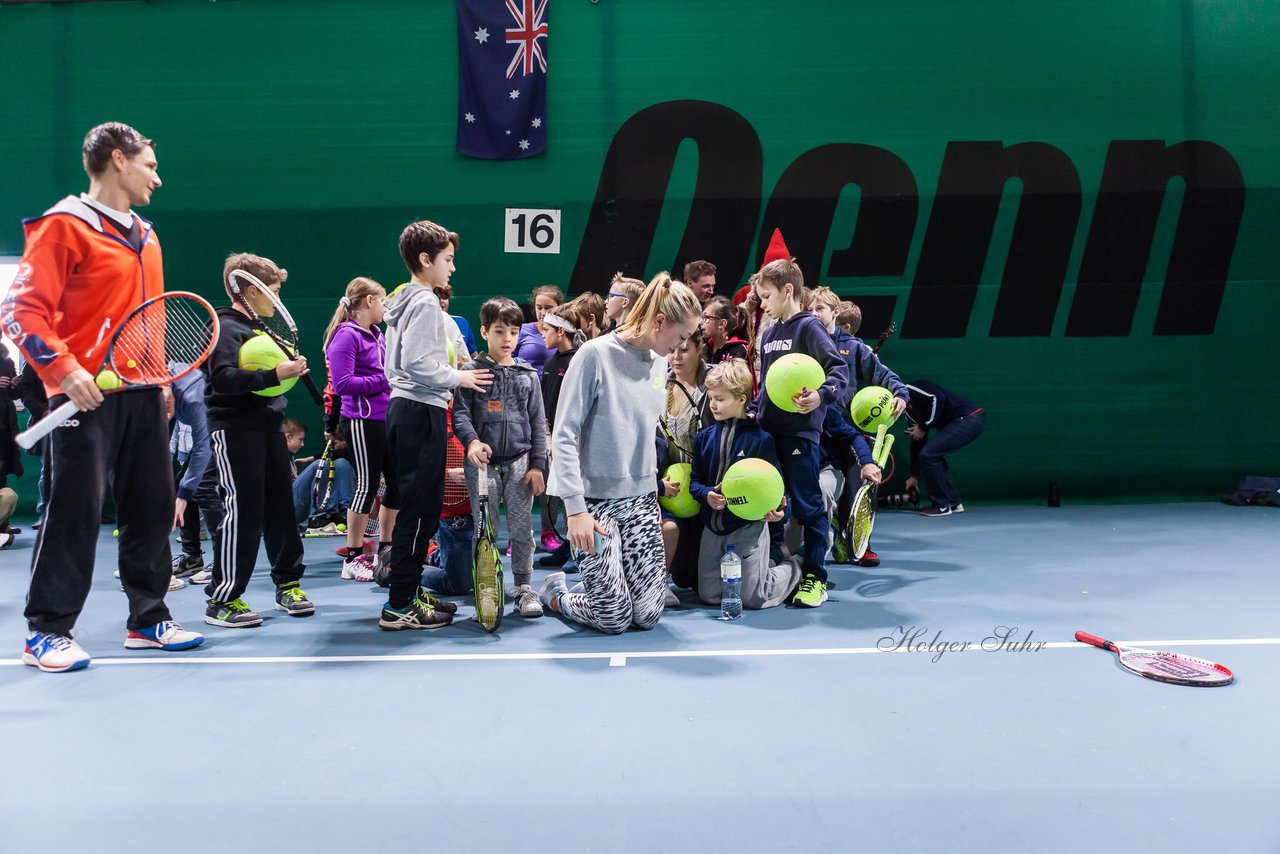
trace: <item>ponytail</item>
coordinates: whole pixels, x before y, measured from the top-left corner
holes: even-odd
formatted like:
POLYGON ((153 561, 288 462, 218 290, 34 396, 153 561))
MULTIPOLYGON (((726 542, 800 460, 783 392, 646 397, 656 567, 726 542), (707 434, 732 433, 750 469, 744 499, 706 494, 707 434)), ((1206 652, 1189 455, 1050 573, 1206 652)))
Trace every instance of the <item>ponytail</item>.
POLYGON ((342 323, 353 319, 356 308, 362 304, 371 296, 385 296, 385 290, 378 282, 366 277, 357 277, 349 282, 346 288, 344 296, 339 299, 337 307, 324 333, 323 348, 327 350, 328 345, 338 326, 342 323))
POLYGON ((690 289, 685 284, 673 280, 668 272, 663 271, 653 278, 636 301, 625 321, 615 330, 622 338, 635 338, 648 334, 658 314, 675 323, 682 323, 700 316, 701 305, 690 289))

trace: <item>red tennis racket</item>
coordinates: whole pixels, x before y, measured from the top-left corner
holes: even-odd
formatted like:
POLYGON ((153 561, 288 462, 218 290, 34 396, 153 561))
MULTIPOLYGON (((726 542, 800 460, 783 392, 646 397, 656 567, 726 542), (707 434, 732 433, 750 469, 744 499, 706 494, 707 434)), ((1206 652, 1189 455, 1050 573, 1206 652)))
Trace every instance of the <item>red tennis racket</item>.
MULTIPOLYGON (((219 326, 213 307, 199 295, 185 292, 169 292, 145 301, 126 316, 111 338, 102 362, 95 373, 100 379, 113 373, 112 384, 118 377, 118 386, 104 390, 104 396, 130 389, 167 386, 196 369, 208 358, 217 339, 219 326)), ((23 449, 28 449, 81 410, 69 399, 15 438, 23 449)))
POLYGON ((1077 631, 1074 637, 1077 641, 1117 653, 1119 657, 1119 663, 1127 669, 1143 677, 1172 684, 1202 687, 1215 687, 1229 685, 1235 679, 1232 671, 1223 665, 1201 658, 1173 652, 1155 651, 1123 646, 1083 631, 1077 631))

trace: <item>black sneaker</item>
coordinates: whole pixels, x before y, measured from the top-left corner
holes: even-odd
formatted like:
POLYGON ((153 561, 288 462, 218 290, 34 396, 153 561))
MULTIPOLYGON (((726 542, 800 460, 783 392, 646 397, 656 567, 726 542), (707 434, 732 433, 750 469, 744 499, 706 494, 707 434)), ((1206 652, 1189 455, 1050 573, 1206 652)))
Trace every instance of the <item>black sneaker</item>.
POLYGON ((263 621, 261 616, 250 609, 243 599, 237 599, 230 602, 218 602, 214 600, 207 600, 207 606, 205 622, 210 625, 232 628, 244 628, 260 626, 263 621))
POLYGON ((384 630, 393 631, 409 629, 432 629, 450 625, 453 615, 436 608, 421 595, 424 591, 420 590, 418 594, 405 609, 394 609, 388 604, 384 605, 378 624, 384 630))
POLYGON ((374 580, 377 585, 384 588, 388 588, 390 584, 391 568, 391 545, 380 546, 376 555, 374 569, 374 580))
POLYGON ((948 505, 936 505, 919 511, 920 515, 928 517, 938 517, 952 515, 952 508, 948 505))
POLYGON ((553 567, 557 568, 565 566, 570 557, 570 545, 566 542, 552 552, 538 559, 538 566, 543 567, 553 567))
POLYGON ((417 596, 429 604, 436 610, 452 615, 457 613, 458 609, 458 605, 453 602, 441 599, 432 594, 424 587, 420 587, 417 596))
POLYGON ((275 608, 284 611, 290 616, 309 616, 315 612, 315 606, 307 597, 300 587, 300 582, 292 582, 277 587, 275 602, 275 608))
POLYGON ((201 555, 193 555, 182 554, 173 558, 172 565, 172 575, 177 578, 185 578, 191 576, 200 571, 203 567, 203 560, 201 555))
POLYGON ((876 553, 868 549, 862 558, 853 561, 853 564, 864 567, 875 567, 880 565, 881 561, 876 553))

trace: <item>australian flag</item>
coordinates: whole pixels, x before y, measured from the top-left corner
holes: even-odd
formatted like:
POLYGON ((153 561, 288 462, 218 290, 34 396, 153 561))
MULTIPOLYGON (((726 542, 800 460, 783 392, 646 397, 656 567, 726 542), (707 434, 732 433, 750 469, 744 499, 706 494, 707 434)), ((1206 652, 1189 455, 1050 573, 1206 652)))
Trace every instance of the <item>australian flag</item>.
POLYGON ((459 47, 459 92, 457 148, 461 154, 484 159, 519 159, 542 153, 546 148, 547 8, 549 0, 456 0, 459 47))

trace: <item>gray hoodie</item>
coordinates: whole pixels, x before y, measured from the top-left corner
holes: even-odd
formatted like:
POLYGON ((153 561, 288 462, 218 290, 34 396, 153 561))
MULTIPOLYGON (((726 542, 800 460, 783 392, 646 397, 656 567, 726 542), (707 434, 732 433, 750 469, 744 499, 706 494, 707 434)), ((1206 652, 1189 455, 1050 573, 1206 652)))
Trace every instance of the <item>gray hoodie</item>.
POLYGON ((410 282, 393 291, 386 303, 386 372, 391 388, 391 398, 404 398, 443 408, 449 407, 452 390, 460 385, 462 375, 449 364, 447 347, 457 328, 455 323, 443 310, 438 298, 429 287, 410 282))

